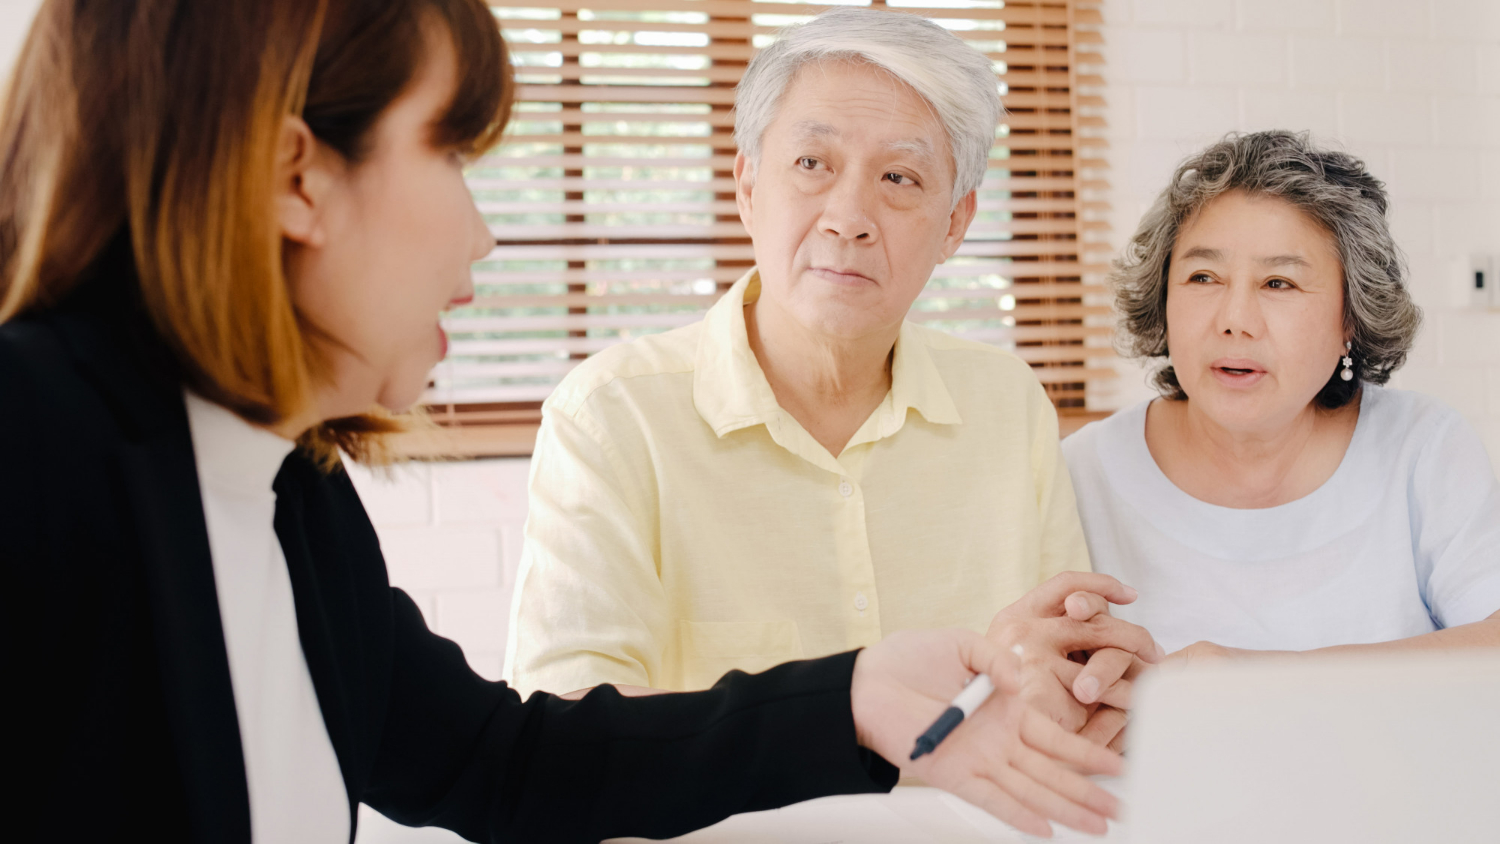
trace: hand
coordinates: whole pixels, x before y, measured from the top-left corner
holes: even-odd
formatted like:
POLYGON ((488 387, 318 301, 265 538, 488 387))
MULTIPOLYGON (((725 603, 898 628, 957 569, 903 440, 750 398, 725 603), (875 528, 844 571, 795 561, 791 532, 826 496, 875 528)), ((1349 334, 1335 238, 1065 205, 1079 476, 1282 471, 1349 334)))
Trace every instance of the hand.
MULTIPOLYGON (((1087 655, 1087 660, 1071 659, 1069 665, 1059 665, 1060 671, 1059 679, 1072 691, 1076 700, 1085 705, 1101 704, 1122 710, 1128 710, 1134 681, 1148 663, 1131 652, 1106 646, 1087 655)), ((1068 617, 1079 622, 1086 622, 1098 615, 1109 615, 1109 601, 1102 596, 1091 592, 1076 592, 1067 596, 1064 602, 1064 610, 1068 617)), ((1134 590, 1124 587, 1131 593, 1123 603, 1134 601, 1134 590)))
POLYGON ((1018 699, 1016 659, 979 635, 963 630, 901 631, 858 653, 851 686, 851 703, 859 742, 923 781, 951 792, 1029 834, 1046 837, 1051 835, 1048 819, 1098 835, 1108 831, 1105 819, 1117 816, 1118 800, 1087 778, 1087 774, 1119 774, 1122 762, 1116 754, 1069 733, 1018 699), (916 740, 948 706, 950 701, 975 673, 987 673, 998 689, 989 700, 950 734, 935 751, 912 763, 909 758, 916 740))
POLYGON ((1101 704, 1093 711, 1084 727, 1077 733, 1080 737, 1118 753, 1123 753, 1126 739, 1128 717, 1126 710, 1108 705, 1101 704))
POLYGON ((1137 598, 1136 592, 1108 575, 1068 572, 1053 577, 995 616, 986 637, 1009 651, 1020 645, 1022 697, 1070 732, 1080 731, 1101 702, 1121 708, 1128 706, 1131 683, 1146 663, 1157 663, 1165 654, 1144 629, 1107 615, 1108 604, 1129 604, 1137 598), (1068 658, 1077 652, 1095 652, 1086 667, 1068 658))
MULTIPOLYGON (((1068 667, 1059 678, 1071 688, 1076 699, 1092 711, 1078 735, 1118 753, 1123 753, 1126 739, 1128 715, 1134 681, 1147 664, 1133 654, 1114 648, 1104 648, 1091 653, 1084 664, 1073 661, 1078 667, 1071 678, 1068 667)), ((1093 593, 1079 592, 1068 596, 1064 603, 1066 614, 1075 621, 1086 621, 1100 613, 1108 614, 1108 601, 1093 593)))

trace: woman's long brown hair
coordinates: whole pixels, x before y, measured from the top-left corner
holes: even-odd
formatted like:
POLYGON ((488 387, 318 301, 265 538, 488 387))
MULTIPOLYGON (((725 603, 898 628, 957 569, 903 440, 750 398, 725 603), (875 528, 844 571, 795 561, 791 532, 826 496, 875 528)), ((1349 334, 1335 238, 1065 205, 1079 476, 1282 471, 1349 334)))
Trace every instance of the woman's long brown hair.
MULTIPOLYGON (((271 425, 306 412, 323 369, 313 338, 327 334, 299 317, 290 299, 273 207, 273 177, 277 142, 286 116, 301 115, 318 138, 358 166, 373 125, 415 75, 425 57, 424 24, 434 14, 451 36, 460 70, 458 88, 434 131, 434 143, 476 153, 496 144, 509 114, 512 90, 509 62, 493 16, 479 0, 46 0, 35 20, 0 105, 0 323, 56 306, 85 278, 109 271, 100 264, 111 242, 128 242, 134 267, 107 282, 135 285, 158 334, 174 352, 188 386, 255 423, 271 425)), ((400 428, 395 419, 376 413, 325 423, 306 434, 303 444, 327 462, 342 448, 361 458, 373 455, 379 434, 400 428)))

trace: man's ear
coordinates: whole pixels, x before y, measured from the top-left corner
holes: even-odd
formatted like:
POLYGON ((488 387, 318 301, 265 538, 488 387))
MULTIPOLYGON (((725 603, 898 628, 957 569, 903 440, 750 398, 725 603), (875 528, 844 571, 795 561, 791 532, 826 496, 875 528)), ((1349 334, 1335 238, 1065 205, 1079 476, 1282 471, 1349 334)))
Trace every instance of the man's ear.
POLYGON ((321 247, 326 241, 323 219, 335 177, 328 168, 331 164, 329 151, 320 149, 315 136, 304 121, 292 115, 284 119, 278 138, 274 175, 275 205, 278 225, 283 238, 305 246, 321 247))
POLYGON ((950 213, 950 226, 944 238, 942 245, 940 262, 944 262, 954 255, 963 242, 965 235, 977 212, 977 191, 971 191, 957 203, 950 213))
POLYGON ((753 237, 753 208, 752 195, 754 176, 754 165, 741 150, 736 155, 733 171, 736 189, 736 202, 740 218, 748 234, 753 237))

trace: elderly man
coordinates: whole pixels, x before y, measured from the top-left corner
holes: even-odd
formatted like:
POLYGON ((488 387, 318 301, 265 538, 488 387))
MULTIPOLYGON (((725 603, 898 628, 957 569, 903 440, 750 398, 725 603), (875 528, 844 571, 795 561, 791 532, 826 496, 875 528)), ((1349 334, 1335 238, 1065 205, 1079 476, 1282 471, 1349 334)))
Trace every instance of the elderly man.
MULTIPOLYGON (((1133 591, 1102 575, 1053 575, 1088 571, 1089 561, 1067 472, 1060 460, 1056 414, 1030 368, 1012 354, 903 321, 935 266, 955 254, 970 224, 1001 109, 991 62, 930 21, 900 13, 842 8, 787 33, 752 62, 737 93, 735 178, 740 215, 753 240, 757 266, 730 289, 700 323, 611 349, 576 368, 546 403, 531 476, 531 509, 512 618, 506 674, 518 689, 566 692, 605 683, 684 691, 708 687, 729 670, 759 671, 781 662, 869 645, 898 629, 958 626, 984 632, 1023 655, 1029 697, 1068 729, 1081 729, 1099 702, 1124 705, 1132 653, 1153 662, 1160 653, 1145 631, 1109 617, 1105 603, 1133 601, 1133 591), (1104 649, 1085 670, 1068 653, 1104 649)), ((1120 721, 1096 722, 1100 739, 1113 738, 1120 721)))

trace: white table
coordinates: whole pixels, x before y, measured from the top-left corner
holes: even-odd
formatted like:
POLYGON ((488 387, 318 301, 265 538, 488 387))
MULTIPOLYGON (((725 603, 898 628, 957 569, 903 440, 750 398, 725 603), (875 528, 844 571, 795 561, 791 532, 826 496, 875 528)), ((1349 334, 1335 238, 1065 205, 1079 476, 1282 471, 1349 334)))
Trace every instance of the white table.
MULTIPOLYGON (((737 815, 720 823, 673 840, 687 844, 858 844, 981 844, 1025 844, 1047 840, 1024 835, 973 806, 934 788, 900 785, 889 794, 828 797, 770 811, 737 815)), ((362 805, 358 844, 463 844, 459 837, 444 830, 403 828, 362 805)), ((1114 826, 1109 836, 1100 839, 1055 826, 1054 842, 1102 842, 1120 844, 1123 834, 1114 826)), ((1118 796, 1121 782, 1102 778, 1099 783, 1118 796)), ((643 842, 647 839, 614 839, 615 844, 643 842)))
MULTIPOLYGON (((1094 837, 1056 826, 1053 839, 1041 839, 1023 834, 968 803, 932 787, 899 786, 889 794, 839 796, 818 799, 775 810, 733 816, 720 823, 673 840, 685 844, 841 844, 981 844, 1022 844, 1048 840, 1056 842, 1107 842, 1115 844, 1124 840, 1123 829, 1114 824, 1108 837, 1094 837)), ((1123 781, 1100 778, 1100 784, 1118 796, 1123 781)), ((614 839, 615 844, 645 844, 646 839, 614 839)))

